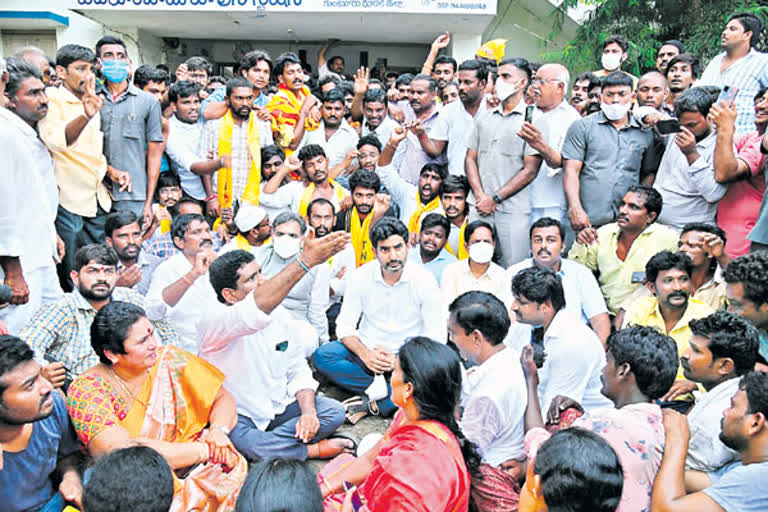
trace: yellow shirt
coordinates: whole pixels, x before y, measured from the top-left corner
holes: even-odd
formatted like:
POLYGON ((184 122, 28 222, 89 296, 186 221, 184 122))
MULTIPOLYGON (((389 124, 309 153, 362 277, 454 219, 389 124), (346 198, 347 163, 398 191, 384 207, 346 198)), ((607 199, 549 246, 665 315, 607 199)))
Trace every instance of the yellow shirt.
MULTIPOLYGON (((725 310, 727 306, 726 284, 722 276, 722 272, 718 266, 713 278, 704 284, 695 291, 691 297, 710 306, 715 310, 725 310)), ((628 311, 636 301, 652 296, 652 294, 646 286, 639 286, 630 297, 621 304, 620 308, 626 311, 628 311)))
POLYGON ((588 246, 578 243, 574 244, 569 253, 569 257, 594 271, 599 271, 599 283, 610 312, 614 315, 624 302, 641 284, 641 279, 633 283, 633 273, 644 273, 646 264, 653 255, 664 250, 676 251, 679 236, 676 230, 655 223, 648 226, 634 241, 624 261, 620 260, 617 255, 618 241, 620 229, 617 223, 610 223, 597 229, 598 242, 588 246))
POLYGON ((112 202, 103 180, 107 170, 107 162, 103 152, 103 134, 100 128, 101 122, 99 113, 90 119, 74 143, 67 147, 65 130, 68 123, 85 113, 82 102, 63 86, 56 88, 50 87, 45 90, 49 100, 48 113, 38 124, 40 136, 53 155, 56 179, 59 192, 59 204, 68 211, 74 214, 87 217, 97 216, 97 203, 105 212, 110 210, 112 202))
MULTIPOLYGON (((665 323, 659 308, 658 301, 654 295, 639 300, 630 307, 625 316, 622 328, 632 325, 641 325, 656 328, 662 332, 666 331, 665 323)), ((692 335, 689 325, 690 320, 706 317, 715 312, 709 305, 690 297, 685 313, 678 323, 667 334, 676 341, 679 357, 688 348, 690 339, 692 335)), ((682 367, 679 365, 677 379, 684 379, 682 367)))

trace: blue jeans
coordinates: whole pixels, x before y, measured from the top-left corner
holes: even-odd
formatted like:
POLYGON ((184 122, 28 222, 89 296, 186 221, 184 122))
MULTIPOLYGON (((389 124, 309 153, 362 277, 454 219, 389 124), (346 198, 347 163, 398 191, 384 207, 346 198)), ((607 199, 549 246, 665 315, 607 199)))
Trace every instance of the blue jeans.
MULTIPOLYGON (((312 356, 315 367, 317 371, 341 388, 357 394, 361 396, 373 381, 374 375, 365 365, 359 357, 349 350, 339 341, 334 341, 320 346, 312 356)), ((376 401, 381 416, 387 417, 392 415, 396 408, 389 397, 376 401)), ((388 376, 387 378, 388 391, 391 392, 388 376)))

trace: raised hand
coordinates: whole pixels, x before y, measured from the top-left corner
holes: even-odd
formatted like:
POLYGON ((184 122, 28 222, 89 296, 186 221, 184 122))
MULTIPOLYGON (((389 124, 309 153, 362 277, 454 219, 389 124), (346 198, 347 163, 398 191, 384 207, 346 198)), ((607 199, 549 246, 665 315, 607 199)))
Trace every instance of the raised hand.
POLYGON ((357 71, 354 76, 354 95, 363 95, 367 91, 369 82, 370 72, 369 68, 365 67, 360 67, 357 71))
POLYGON ((95 75, 91 74, 89 78, 87 79, 84 90, 84 94, 82 100, 85 115, 90 119, 94 117, 98 113, 99 113, 104 103, 104 98, 101 96, 96 94, 95 89, 95 75))

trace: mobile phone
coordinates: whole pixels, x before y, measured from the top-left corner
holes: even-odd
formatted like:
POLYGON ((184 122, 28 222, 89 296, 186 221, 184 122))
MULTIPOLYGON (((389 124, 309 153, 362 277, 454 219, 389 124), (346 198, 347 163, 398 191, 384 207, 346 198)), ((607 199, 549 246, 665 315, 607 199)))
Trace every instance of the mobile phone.
POLYGON ((667 119, 656 122, 656 129, 660 135, 666 135, 672 133, 676 133, 681 131, 679 121, 676 119, 667 119))
MULTIPOLYGON (((358 512, 362 507, 362 501, 359 494, 357 488, 352 495, 352 504, 354 512, 358 512)), ((343 481, 343 488, 346 494, 354 485, 346 481, 343 481)))
POLYGON ((531 123, 533 119, 533 114, 535 107, 534 105, 528 105, 526 108, 525 114, 524 121, 528 123, 531 123))
MULTIPOLYGON (((64 367, 65 373, 65 379, 62 388, 65 393, 68 389, 69 385, 73 382, 74 378, 70 370, 64 367)), ((52 355, 47 354, 44 357, 45 361, 49 363, 57 363, 60 362, 51 356, 52 355)))
POLYGON ((717 105, 721 105, 723 101, 729 108, 733 103, 739 90, 738 87, 725 86, 722 90, 717 100, 717 105))

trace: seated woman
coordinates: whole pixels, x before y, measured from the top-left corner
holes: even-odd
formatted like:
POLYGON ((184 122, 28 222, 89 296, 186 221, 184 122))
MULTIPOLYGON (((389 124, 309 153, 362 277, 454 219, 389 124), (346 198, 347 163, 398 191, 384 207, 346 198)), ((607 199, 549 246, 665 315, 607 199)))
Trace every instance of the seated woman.
POLYGON ((91 344, 101 362, 88 370, 74 381, 68 391, 68 409, 78 435, 92 456, 97 457, 128 446, 145 445, 162 454, 174 472, 174 496, 171 512, 198 510, 222 512, 234 510, 236 496, 247 475, 247 463, 231 444, 228 435, 237 420, 235 399, 222 387, 224 375, 212 365, 174 346, 159 347, 154 335, 152 325, 141 308, 124 302, 112 301, 97 312, 91 327, 91 344))
POLYGON ((480 465, 480 457, 474 445, 464 438, 457 424, 455 413, 460 398, 462 375, 459 358, 455 352, 445 345, 423 337, 416 337, 408 341, 400 348, 391 379, 391 399, 399 409, 388 431, 375 447, 357 458, 344 454, 333 460, 318 476, 326 512, 339 510, 344 499, 344 481, 356 485, 366 509, 372 512, 400 511, 419 512, 466 511, 469 503, 470 475, 480 465))

